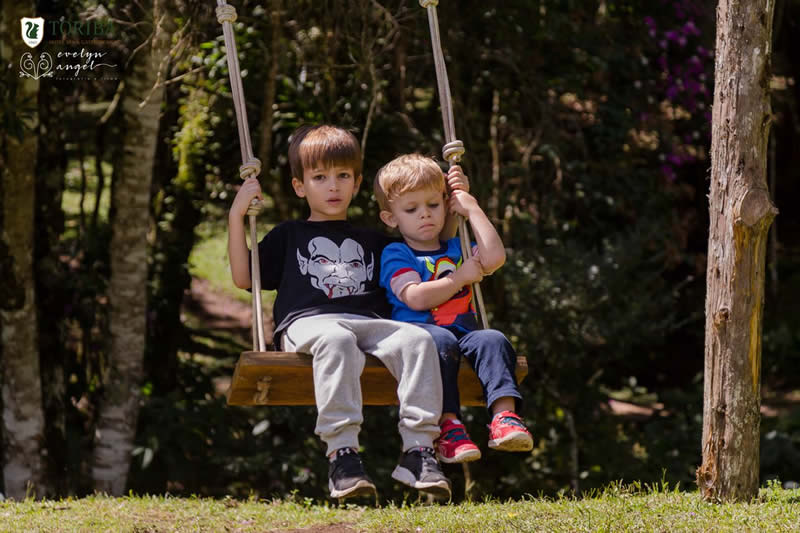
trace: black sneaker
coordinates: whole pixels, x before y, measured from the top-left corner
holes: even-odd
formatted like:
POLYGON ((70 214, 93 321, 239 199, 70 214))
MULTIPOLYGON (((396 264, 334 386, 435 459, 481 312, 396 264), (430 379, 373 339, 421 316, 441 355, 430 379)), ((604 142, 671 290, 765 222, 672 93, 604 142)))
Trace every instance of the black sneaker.
POLYGON ((329 466, 329 487, 332 498, 344 498, 370 496, 376 496, 376 487, 365 472, 363 464, 356 450, 349 448, 341 448, 336 451, 334 457, 329 466))
POLYGON ((451 499, 450 483, 443 473, 437 460, 433 448, 427 447, 417 447, 409 450, 402 455, 399 463, 392 473, 392 478, 408 486, 430 494, 439 499, 451 499))

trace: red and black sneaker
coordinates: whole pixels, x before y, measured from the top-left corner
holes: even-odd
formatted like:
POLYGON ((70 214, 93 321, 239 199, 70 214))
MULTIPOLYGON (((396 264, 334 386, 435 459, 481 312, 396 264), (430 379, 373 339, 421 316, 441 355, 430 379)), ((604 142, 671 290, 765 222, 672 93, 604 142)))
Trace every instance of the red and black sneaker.
POLYGON ((509 451, 513 452, 530 451, 533 447, 533 440, 531 435, 520 418, 516 413, 509 411, 504 411, 494 416, 489 426, 490 432, 488 446, 493 449, 501 451, 509 451))
POLYGON ((438 459, 444 463, 461 463, 474 461, 480 459, 481 453, 477 445, 472 442, 468 435, 464 426, 460 421, 447 419, 440 426, 441 432, 439 437, 435 443, 438 459))

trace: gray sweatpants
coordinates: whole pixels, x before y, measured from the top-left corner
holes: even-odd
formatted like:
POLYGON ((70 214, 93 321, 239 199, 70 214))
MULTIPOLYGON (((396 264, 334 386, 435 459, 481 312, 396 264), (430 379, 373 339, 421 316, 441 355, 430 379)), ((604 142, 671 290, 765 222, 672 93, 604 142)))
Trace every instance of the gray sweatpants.
POLYGON ((313 357, 313 376, 318 417, 315 432, 327 444, 327 454, 344 447, 358 448, 358 435, 363 418, 360 379, 365 363, 365 352, 379 358, 398 382, 397 394, 400 405, 398 425, 404 451, 417 446, 431 446, 440 431, 438 424, 442 407, 442 390, 438 354, 432 338, 425 330, 411 324, 350 314, 326 314, 295 320, 282 335, 283 350, 310 353, 313 357))

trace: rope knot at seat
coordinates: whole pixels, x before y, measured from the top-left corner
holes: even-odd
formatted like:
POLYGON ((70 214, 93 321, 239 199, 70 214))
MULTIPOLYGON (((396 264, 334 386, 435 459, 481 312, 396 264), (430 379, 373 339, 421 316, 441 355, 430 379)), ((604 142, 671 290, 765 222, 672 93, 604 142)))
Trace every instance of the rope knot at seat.
POLYGON ((236 10, 234 6, 227 4, 217 6, 216 11, 217 18, 219 23, 229 22, 233 23, 237 18, 237 14, 236 10))
POLYGON ((448 143, 443 146, 443 151, 442 151, 444 159, 452 164, 459 162, 461 160, 461 156, 465 153, 465 149, 462 141, 458 140, 453 141, 448 143))
POLYGON ((432 5, 435 7, 438 5, 438 0, 419 0, 420 5, 424 8, 426 8, 432 5))

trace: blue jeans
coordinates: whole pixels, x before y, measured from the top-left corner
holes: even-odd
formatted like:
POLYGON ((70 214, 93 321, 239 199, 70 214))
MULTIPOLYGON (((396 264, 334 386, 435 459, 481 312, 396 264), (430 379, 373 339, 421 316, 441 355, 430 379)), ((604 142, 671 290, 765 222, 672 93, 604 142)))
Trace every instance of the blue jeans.
POLYGON ((457 328, 447 328, 430 324, 414 323, 427 331, 433 338, 439 354, 443 391, 443 413, 454 413, 460 418, 460 400, 458 388, 458 372, 462 355, 469 363, 477 375, 482 387, 486 403, 489 408, 494 401, 502 397, 515 397, 518 411, 522 398, 517 387, 515 374, 516 354, 511 344, 502 332, 493 329, 477 330, 465 333, 457 328))

